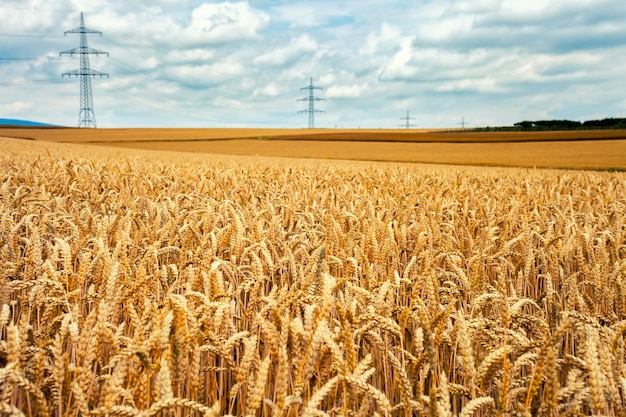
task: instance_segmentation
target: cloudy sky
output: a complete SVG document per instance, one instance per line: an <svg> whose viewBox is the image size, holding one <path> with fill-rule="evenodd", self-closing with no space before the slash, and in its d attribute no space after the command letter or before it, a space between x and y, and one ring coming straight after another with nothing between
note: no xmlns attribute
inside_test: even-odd
<svg viewBox="0 0 626 417"><path fill-rule="evenodd" d="M78 46L79 35L63 36L64 31L78 27L82 10L87 27L104 32L102 36L89 35L89 47L109 52L110 56L90 56L91 68L110 74L110 79L93 79L94 108L99 127L306 127L305 103L295 101L309 94L299 89L308 85L311 76L315 85L324 89L314 93L327 101L315 104L327 113L316 115L316 127L395 128L408 111L416 127L457 127L463 118L470 126L508 125L526 119L564 118L578 120L626 116L626 2L622 0L349 0L258 0L226 2L199 0L0 0L0 117L27 119L72 126L77 124L79 105L79 80L60 77L62 73L79 68L78 58L60 57L58 53Z"/></svg>

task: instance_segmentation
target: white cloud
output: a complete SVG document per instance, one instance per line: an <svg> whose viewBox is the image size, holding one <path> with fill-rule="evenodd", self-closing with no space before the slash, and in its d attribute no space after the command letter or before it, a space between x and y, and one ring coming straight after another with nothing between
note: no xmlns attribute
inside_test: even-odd
<svg viewBox="0 0 626 417"><path fill-rule="evenodd" d="M139 70L153 70L157 69L160 63L155 57L150 57L148 58L140 61L136 68Z"/></svg>
<svg viewBox="0 0 626 417"><path fill-rule="evenodd" d="M342 3L336 2L331 2L323 0L317 0L314 2L310 1L300 2L297 1L284 4L272 8L278 19L285 21L293 28L312 28L324 25L326 23L335 19L347 18L350 14L342 7Z"/></svg>
<svg viewBox="0 0 626 417"><path fill-rule="evenodd" d="M253 38L268 25L270 18L268 14L252 8L248 2L225 2L221 3L205 3L193 10L191 14L191 22L184 32L184 39L196 43L201 42L212 44L223 42L229 42L240 41Z"/></svg>
<svg viewBox="0 0 626 417"><path fill-rule="evenodd" d="M106 35L120 40L126 45L146 46L165 45L169 48L183 49L206 48L210 46L254 39L269 23L269 15L250 6L248 2L226 2L217 3L204 3L190 11L185 16L154 5L134 8L130 10L120 7L109 6L85 15L87 27L106 32Z"/></svg>
<svg viewBox="0 0 626 417"><path fill-rule="evenodd" d="M363 92L369 89L369 86L366 84L360 85L354 84L349 86L345 85L336 85L329 87L326 93L326 97L331 98L356 98L361 96Z"/></svg>
<svg viewBox="0 0 626 417"><path fill-rule="evenodd" d="M417 74L417 69L411 65L411 61L415 54L410 42L405 42L397 53L394 54L390 61L379 70L379 78L383 80L408 79L412 78Z"/></svg>
<svg viewBox="0 0 626 417"><path fill-rule="evenodd" d="M496 80L489 78L482 78L478 79L463 79L440 82L434 90L440 92L451 92L474 91L483 93L494 92L501 92L502 88L498 87Z"/></svg>
<svg viewBox="0 0 626 417"><path fill-rule="evenodd" d="M244 73L245 68L241 63L231 60L228 61L218 62L202 65L180 65L169 68L167 72L172 79L182 84L189 85L205 86L212 85L219 82L230 80Z"/></svg>
<svg viewBox="0 0 626 417"><path fill-rule="evenodd" d="M468 32L472 31L475 19L475 15L467 15L463 14L441 19L435 19L424 22L417 27L415 39L416 46L420 46L421 44L432 45L445 41L451 38L457 38Z"/></svg>
<svg viewBox="0 0 626 417"><path fill-rule="evenodd" d="M457 0L447 4L443 11L445 15L454 15L458 14L465 15L470 15L479 13L483 13L495 10L499 8L503 2L503 0Z"/></svg>
<svg viewBox="0 0 626 417"><path fill-rule="evenodd" d="M0 18L3 33L17 34L27 32L31 34L43 34L58 30L58 26L63 16L57 11L70 11L73 7L69 2L64 0L56 1L50 0L46 1L20 0L3 1L0 7Z"/></svg>
<svg viewBox="0 0 626 417"><path fill-rule="evenodd" d="M113 1L107 0L70 0L73 4L76 10L81 11L87 13L91 13L101 11L105 8L115 7Z"/></svg>
<svg viewBox="0 0 626 417"><path fill-rule="evenodd" d="M0 106L0 111L5 115L14 115L18 116L22 115L26 112L34 108L34 103L29 101L14 101Z"/></svg>
<svg viewBox="0 0 626 417"><path fill-rule="evenodd" d="M365 45L360 48L360 53L369 55L373 55L383 49L388 49L399 45L402 40L402 35L401 30L397 27L384 22L383 22L378 32L371 33L366 37Z"/></svg>
<svg viewBox="0 0 626 417"><path fill-rule="evenodd" d="M502 0L499 9L506 14L522 16L532 16L540 14L555 3L543 0L524 0L522 3L518 0Z"/></svg>
<svg viewBox="0 0 626 417"><path fill-rule="evenodd" d="M175 50L169 51L166 56L166 61L173 63L200 63L209 61L215 58L216 54L214 50L203 48L192 48L194 49Z"/></svg>
<svg viewBox="0 0 626 417"><path fill-rule="evenodd" d="M254 60L255 64L275 66L280 66L294 61L304 54L314 52L318 49L318 45L316 41L307 35L305 34L293 39L285 47L272 49L271 51L258 56Z"/></svg>
<svg viewBox="0 0 626 417"><path fill-rule="evenodd" d="M275 83L271 83L261 88L258 88L254 90L253 95L255 97L259 96L270 97L275 97L279 95L279 88Z"/></svg>

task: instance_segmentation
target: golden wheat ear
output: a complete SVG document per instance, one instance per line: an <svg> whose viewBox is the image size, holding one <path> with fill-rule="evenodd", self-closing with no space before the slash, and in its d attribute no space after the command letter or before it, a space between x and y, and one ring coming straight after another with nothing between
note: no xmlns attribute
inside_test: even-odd
<svg viewBox="0 0 626 417"><path fill-rule="evenodd" d="M626 341L626 176L622 173L385 164L137 152L0 139L0 414L23 416L261 416L435 416L626 415Z"/></svg>

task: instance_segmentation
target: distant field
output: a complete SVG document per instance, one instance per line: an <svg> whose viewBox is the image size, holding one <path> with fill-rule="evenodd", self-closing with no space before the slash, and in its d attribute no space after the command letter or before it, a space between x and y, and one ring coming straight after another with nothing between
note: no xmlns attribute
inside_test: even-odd
<svg viewBox="0 0 626 417"><path fill-rule="evenodd" d="M626 140L626 131L620 130L574 131L534 132L478 132L463 130L406 130L376 130L324 131L307 134L305 139L321 141L355 141L378 142L406 142L429 143L437 142L448 143L482 143L515 142L562 141L601 140ZM280 138L287 140L302 139L302 135L287 135Z"/></svg>
<svg viewBox="0 0 626 417"><path fill-rule="evenodd" d="M287 135L291 136L318 133L318 130L298 129L223 129L163 128L137 128L115 129L89 129L67 128L0 128L0 136L57 142L72 143L101 143L159 141L200 140L212 140L242 138L260 138Z"/></svg>
<svg viewBox="0 0 626 417"><path fill-rule="evenodd" d="M612 140L626 140L626 130L557 131L545 132L476 132L467 130L407 129L272 129L246 128L141 128L107 129L47 128L14 128L0 127L0 136L68 143L87 143L205 141L242 139L262 139L305 140L344 142L406 142L429 143L435 142L458 143L528 142L547 141Z"/></svg>
<svg viewBox="0 0 626 417"><path fill-rule="evenodd" d="M538 167L613 170L626 170L626 131L620 130L538 132L480 132L460 131L397 130L259 129L74 129L0 128L0 136L45 141L101 145L125 148L202 153L375 161L494 166Z"/></svg>
<svg viewBox="0 0 626 417"><path fill-rule="evenodd" d="M347 142L322 142L311 140L301 140L297 142L286 140L260 141L259 140L239 140L212 142L196 142L182 141L174 143L155 142L149 143L119 143L114 146L136 149L145 149L205 153L331 159L423 163L492 166L544 167L583 169L626 169L626 141L621 140L605 141L548 142L498 143L441 143Z"/></svg>

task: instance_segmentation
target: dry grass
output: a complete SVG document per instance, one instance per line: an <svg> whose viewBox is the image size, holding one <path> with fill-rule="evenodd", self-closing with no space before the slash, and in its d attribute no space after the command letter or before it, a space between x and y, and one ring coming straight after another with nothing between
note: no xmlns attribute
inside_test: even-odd
<svg viewBox="0 0 626 417"><path fill-rule="evenodd" d="M349 416L625 415L626 411L626 371L624 334L626 330L626 176L619 173L566 172L265 159L122 151L2 139L0 198L0 414L33 416L164 416L168 415Z"/></svg>

